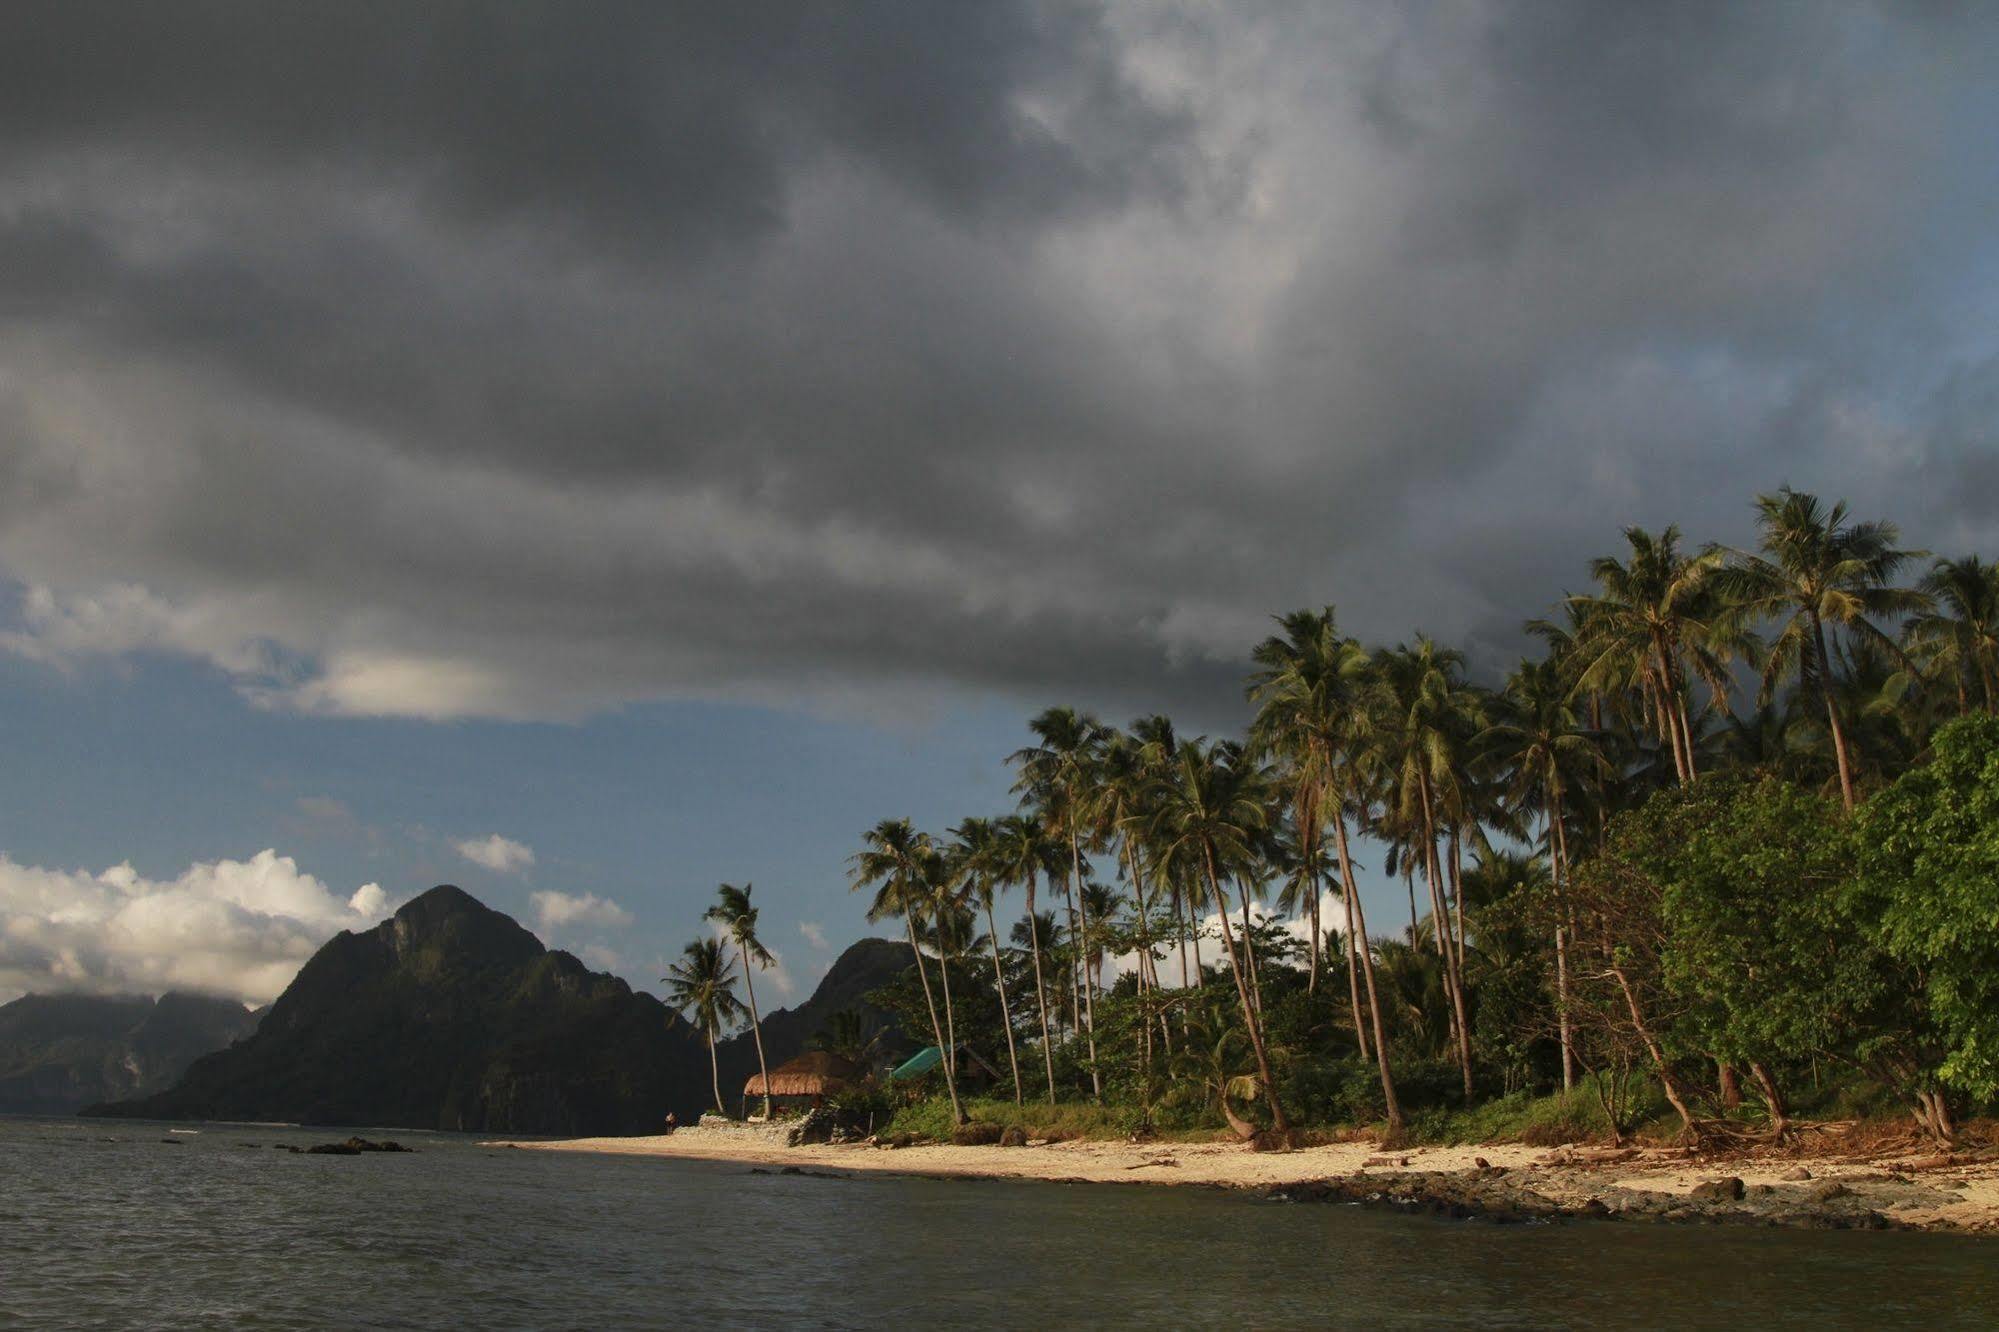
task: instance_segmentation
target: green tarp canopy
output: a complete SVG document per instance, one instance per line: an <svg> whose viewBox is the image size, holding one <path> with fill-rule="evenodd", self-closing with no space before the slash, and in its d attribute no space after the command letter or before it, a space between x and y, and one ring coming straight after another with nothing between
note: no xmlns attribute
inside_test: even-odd
<svg viewBox="0 0 1999 1332"><path fill-rule="evenodd" d="M942 1052L939 1047L933 1045L920 1051L889 1074L888 1080L893 1081L914 1079L940 1066L943 1060Z"/></svg>

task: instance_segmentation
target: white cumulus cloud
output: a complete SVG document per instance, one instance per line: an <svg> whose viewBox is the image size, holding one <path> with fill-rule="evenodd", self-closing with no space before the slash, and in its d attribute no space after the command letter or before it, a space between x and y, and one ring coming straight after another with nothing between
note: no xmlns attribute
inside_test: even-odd
<svg viewBox="0 0 1999 1332"><path fill-rule="evenodd" d="M829 944L821 925L815 922L805 921L799 924L799 931L815 949L823 950L828 948Z"/></svg>
<svg viewBox="0 0 1999 1332"><path fill-rule="evenodd" d="M606 928L621 928L633 923L633 916L614 900L588 893L574 895L553 891L538 891L531 894L530 901L538 922L544 931L552 931L568 927L590 926Z"/></svg>
<svg viewBox="0 0 1999 1332"><path fill-rule="evenodd" d="M158 993L170 989L196 990L263 1004L276 997L318 947L338 931L369 929L388 912L391 902L379 884L366 884L344 899L289 858L268 848L247 859L196 863L172 880L148 880L127 863L96 873L22 865L0 855L0 1001L28 992Z"/></svg>
<svg viewBox="0 0 1999 1332"><path fill-rule="evenodd" d="M530 846L495 833L484 839L470 839L454 841L453 847L466 860L498 873L515 874L535 866L536 855Z"/></svg>

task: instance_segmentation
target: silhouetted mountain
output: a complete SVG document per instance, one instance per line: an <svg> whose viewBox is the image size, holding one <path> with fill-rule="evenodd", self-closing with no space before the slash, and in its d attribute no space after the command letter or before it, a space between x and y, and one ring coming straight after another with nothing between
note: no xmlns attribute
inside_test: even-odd
<svg viewBox="0 0 1999 1332"><path fill-rule="evenodd" d="M852 943L834 963L808 1000L794 1008L777 1010L763 1015L762 1028L766 1059L773 1068L801 1053L833 1014L851 1008L875 1018L883 1028L886 1045L894 1051L907 1043L889 1015L865 1001L866 994L889 983L913 964L908 944L872 936ZM724 1095L732 1109L736 1107L743 1085L757 1070L756 1051L748 1029L718 1045L718 1058Z"/></svg>
<svg viewBox="0 0 1999 1332"><path fill-rule="evenodd" d="M250 1040L196 1062L177 1086L157 1095L94 1108L86 1113L134 1117L217 1119L567 1135L643 1133L657 1128L669 1110L688 1120L707 1099L708 1060L684 1026L669 1027L666 1008L614 976L591 972L569 953L549 950L525 928L455 887L440 886L415 899L378 927L362 934L343 932L320 949L273 1005Z"/></svg>
<svg viewBox="0 0 1999 1332"><path fill-rule="evenodd" d="M197 1059L251 1033L258 1017L233 1000L171 992L156 1000L147 996L29 995L0 1007L0 1113L69 1114L88 1104L151 1093L169 1087Z"/></svg>

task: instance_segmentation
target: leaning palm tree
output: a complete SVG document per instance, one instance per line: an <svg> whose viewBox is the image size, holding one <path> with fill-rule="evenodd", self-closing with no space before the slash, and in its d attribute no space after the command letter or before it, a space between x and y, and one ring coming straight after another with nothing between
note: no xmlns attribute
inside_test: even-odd
<svg viewBox="0 0 1999 1332"><path fill-rule="evenodd" d="M985 915L1016 1103L1022 1104L1022 1086L995 913L995 896L1005 881L1002 872L1007 860L1001 821L989 818L967 818L952 832L955 841L950 853L953 876L970 902L976 903Z"/></svg>
<svg viewBox="0 0 1999 1332"><path fill-rule="evenodd" d="M1768 648L1761 701L1767 701L1781 680L1794 676L1803 688L1821 697L1832 739L1843 804L1850 811L1855 801L1848 723L1841 715L1829 631L1843 629L1849 636L1880 645L1898 659L1906 659L1900 648L1873 620L1908 615L1927 609L1928 599L1920 592L1894 587L1891 581L1906 561L1923 553L1897 549L1898 529L1887 522L1849 522L1844 500L1827 507L1815 496L1786 488L1756 500L1761 553L1739 552L1727 579L1744 615L1783 622Z"/></svg>
<svg viewBox="0 0 1999 1332"><path fill-rule="evenodd" d="M1903 633L1911 651L1954 688L1959 712L1968 712L1976 705L1989 712L1999 711L1999 566L1973 556L1958 560L1937 559L1919 585L1919 591L1930 599L1931 607L1909 618Z"/></svg>
<svg viewBox="0 0 1999 1332"><path fill-rule="evenodd" d="M1018 750L1007 760L1020 771L1014 789L1039 810L1049 826L1066 840L1070 856L1065 891L1071 907L1071 933L1081 938L1089 934L1089 920L1075 920L1076 902L1083 878L1082 851L1084 824L1096 780L1095 769L1108 731L1094 718L1065 707L1048 708L1028 724L1040 743ZM1094 996L1099 977L1085 976L1082 984L1083 1021L1094 1099L1101 1100L1102 1089L1096 1050Z"/></svg>
<svg viewBox="0 0 1999 1332"><path fill-rule="evenodd" d="M705 1038L711 1058L711 1082L717 1114L727 1115L720 1086L716 1045L719 1034L745 1010L734 994L734 964L726 955L718 939L711 937L692 941L684 947L682 960L668 966L668 975L661 980L667 987L669 1007L688 1018Z"/></svg>
<svg viewBox="0 0 1999 1332"><path fill-rule="evenodd" d="M850 859L852 888L857 891L873 888L876 892L867 914L871 922L897 916L903 920L923 991L936 1045L941 1054L949 1049L918 938L917 924L929 908L932 896L934 850L930 836L916 831L908 819L884 819L863 835L863 848ZM948 1057L941 1061L955 1122L967 1122L957 1092L953 1062Z"/></svg>
<svg viewBox="0 0 1999 1332"><path fill-rule="evenodd" d="M724 883L718 887L718 902L704 913L704 919L715 922L736 945L741 960L755 1047L765 1090L763 1099L764 1119L769 1120L772 1111L768 1076L753 985L752 967L766 968L776 960L755 934L759 910L751 905L752 885L746 884L740 888Z"/></svg>

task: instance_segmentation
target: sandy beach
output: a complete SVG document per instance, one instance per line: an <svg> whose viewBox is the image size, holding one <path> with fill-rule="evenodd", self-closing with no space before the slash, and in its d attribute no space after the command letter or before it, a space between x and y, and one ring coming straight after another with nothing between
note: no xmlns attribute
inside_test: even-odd
<svg viewBox="0 0 1999 1332"><path fill-rule="evenodd" d="M1918 1145L1865 1154L1781 1152L1696 1156L1674 1149L1545 1148L1513 1144L1409 1148L1388 1152L1364 1141L1316 1146L1285 1153L1260 1153L1230 1141L1147 1143L1075 1140L1014 1147L926 1145L890 1149L870 1144L784 1146L781 1128L703 1126L665 1136L493 1142L487 1145L542 1151L582 1151L736 1163L747 1167L953 1178L1201 1186L1478 1214L1589 1215L1667 1220L1738 1220L1826 1226L1901 1227L1999 1233L1999 1153L1989 1149L1944 1158Z"/></svg>

